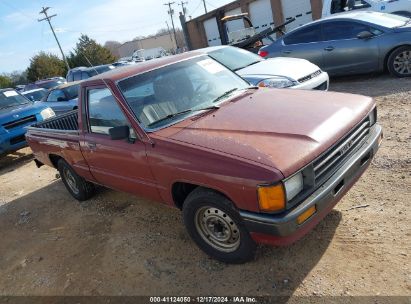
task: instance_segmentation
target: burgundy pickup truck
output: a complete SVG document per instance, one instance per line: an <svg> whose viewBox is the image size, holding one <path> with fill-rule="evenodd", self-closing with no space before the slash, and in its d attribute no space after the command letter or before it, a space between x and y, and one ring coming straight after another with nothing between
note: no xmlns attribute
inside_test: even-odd
<svg viewBox="0 0 411 304"><path fill-rule="evenodd" d="M378 124L375 103L371 98L354 95L312 91L280 90L251 87L244 80L209 57L201 54L189 53L117 69L87 80L81 84L78 110L46 121L29 128L26 138L35 155L37 166L45 164L57 168L70 194L78 200L86 200L93 195L95 184L149 198L181 209L188 233L201 249L211 256L224 262L241 263L253 258L257 243L287 245L299 239L324 218L367 168L376 152L382 139L382 129Z"/></svg>

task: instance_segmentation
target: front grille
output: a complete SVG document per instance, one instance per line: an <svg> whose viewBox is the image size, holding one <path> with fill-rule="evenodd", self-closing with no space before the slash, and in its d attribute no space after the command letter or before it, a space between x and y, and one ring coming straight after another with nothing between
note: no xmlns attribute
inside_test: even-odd
<svg viewBox="0 0 411 304"><path fill-rule="evenodd" d="M325 81L325 82L318 86L312 89L315 90L323 90L323 91L327 90L328 84L327 86L327 81Z"/></svg>
<svg viewBox="0 0 411 304"><path fill-rule="evenodd" d="M9 130L20 126L29 124L30 123L37 122L35 114L31 116L25 117L8 123L1 125L7 130Z"/></svg>
<svg viewBox="0 0 411 304"><path fill-rule="evenodd" d="M315 184L319 184L334 173L344 162L349 156L357 150L366 139L368 137L370 129L370 124L369 117L364 120L343 139L329 150L313 162L314 170Z"/></svg>
<svg viewBox="0 0 411 304"><path fill-rule="evenodd" d="M25 136L24 134L22 135L18 136L11 139L10 141L10 145L14 145L25 141Z"/></svg>
<svg viewBox="0 0 411 304"><path fill-rule="evenodd" d="M311 74L306 76L299 79L298 80L299 83L303 83L308 81L312 79L317 77L322 74L322 71L320 70L317 71Z"/></svg>

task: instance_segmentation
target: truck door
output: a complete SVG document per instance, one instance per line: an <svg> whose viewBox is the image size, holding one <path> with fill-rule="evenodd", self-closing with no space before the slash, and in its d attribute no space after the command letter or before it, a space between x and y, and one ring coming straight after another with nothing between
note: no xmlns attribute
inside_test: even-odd
<svg viewBox="0 0 411 304"><path fill-rule="evenodd" d="M87 129L84 133L84 139L80 144L84 156L89 165L91 174L93 175L97 182L107 187L126 192L147 197L156 200L161 200L157 188L155 180L150 170L146 155L146 150L145 143L136 138L135 133L128 119L110 90L106 87L94 87L86 89L83 108L87 114ZM112 140L109 135L109 129L118 126L130 126L130 140Z"/></svg>

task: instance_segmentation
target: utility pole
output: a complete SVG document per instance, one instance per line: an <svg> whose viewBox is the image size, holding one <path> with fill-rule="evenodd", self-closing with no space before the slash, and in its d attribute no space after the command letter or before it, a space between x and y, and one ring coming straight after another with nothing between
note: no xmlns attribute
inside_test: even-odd
<svg viewBox="0 0 411 304"><path fill-rule="evenodd" d="M185 5L189 3L187 2L181 1L181 3L177 5L180 5L182 8L182 12L184 16L186 15L187 11Z"/></svg>
<svg viewBox="0 0 411 304"><path fill-rule="evenodd" d="M176 31L175 29L173 17L174 13L174 11L171 6L171 5L175 3L176 2L170 2L163 4L169 7L169 9L168 14L170 15L173 29L175 42L177 50L180 47L178 47Z"/></svg>
<svg viewBox="0 0 411 304"><path fill-rule="evenodd" d="M49 16L47 14L48 9L50 9L50 7L42 7L42 11L39 12L39 14L44 14L45 16L46 17L42 19L38 19L38 22L43 22L41 21L47 20L51 29L52 32L55 38L62 55L64 61L69 71L70 67L66 58L59 42L52 25L50 21L53 17L57 16L57 14L56 14Z"/></svg>
<svg viewBox="0 0 411 304"><path fill-rule="evenodd" d="M173 42L172 36L169 25L167 21L165 21L168 31L168 33L170 37L171 42Z"/></svg>
<svg viewBox="0 0 411 304"><path fill-rule="evenodd" d="M204 7L206 15L208 13L206 5L206 1L204 0L202 0L203 2Z"/></svg>

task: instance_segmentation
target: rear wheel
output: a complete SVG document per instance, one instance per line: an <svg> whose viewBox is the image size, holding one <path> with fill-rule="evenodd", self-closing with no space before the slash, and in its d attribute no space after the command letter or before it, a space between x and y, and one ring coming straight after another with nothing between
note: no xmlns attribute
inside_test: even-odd
<svg viewBox="0 0 411 304"><path fill-rule="evenodd" d="M80 201L86 200L92 197L95 192L95 188L93 184L87 181L76 173L68 164L67 162L62 159L58 161L58 170L60 174L61 178L67 189L73 197Z"/></svg>
<svg viewBox="0 0 411 304"><path fill-rule="evenodd" d="M238 212L234 207L230 200L213 190L201 188L197 188L186 198L183 208L184 223L191 237L202 250L210 256L223 262L230 263L244 263L253 259L255 254L256 246L245 227Z"/></svg>
<svg viewBox="0 0 411 304"><path fill-rule="evenodd" d="M388 69L390 73L394 76L399 77L410 77L411 75L411 46L402 46L404 47L400 47L392 52L388 59L387 64Z"/></svg>

